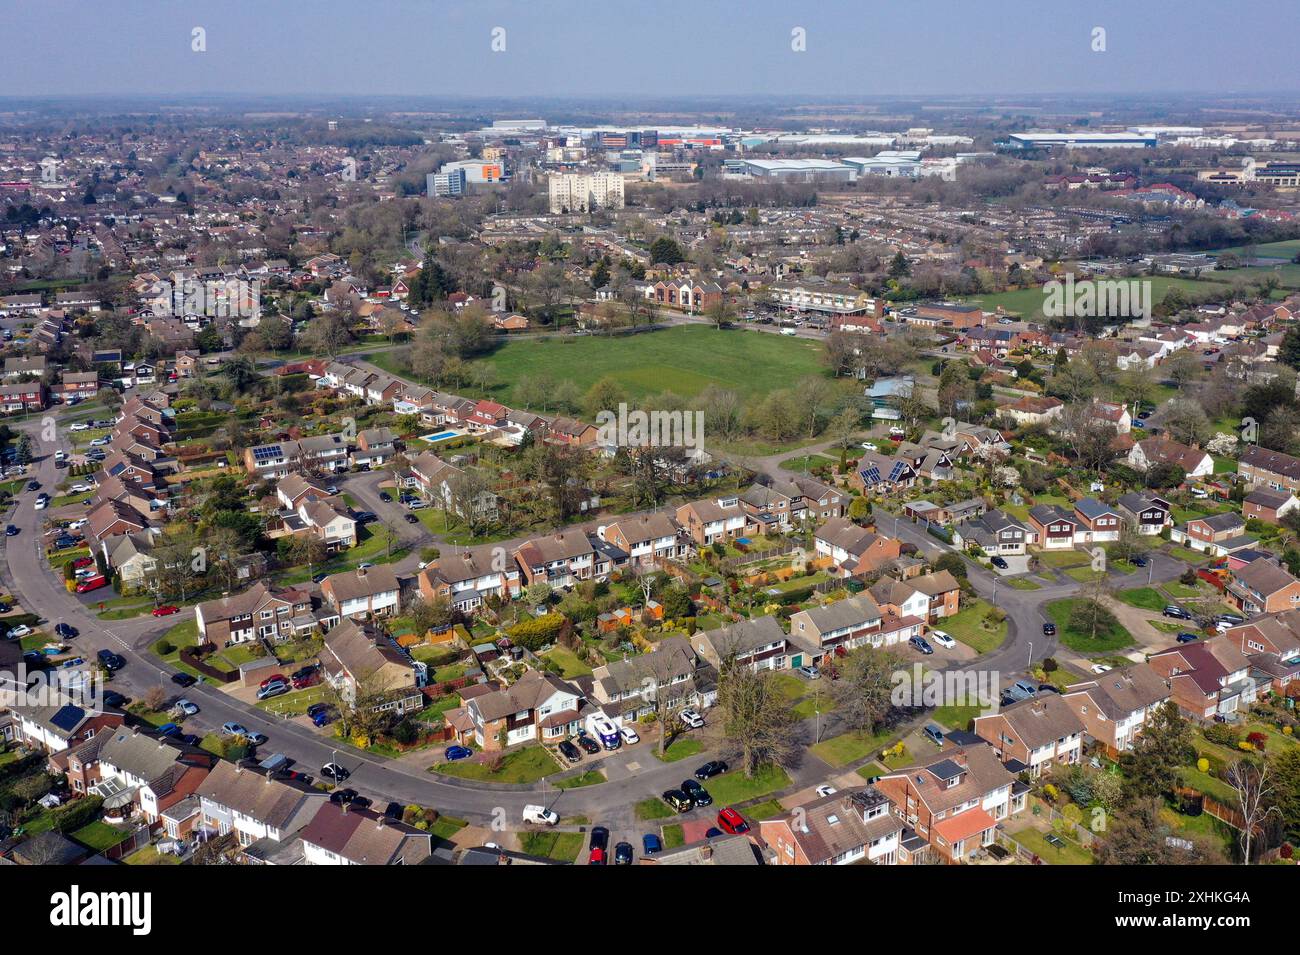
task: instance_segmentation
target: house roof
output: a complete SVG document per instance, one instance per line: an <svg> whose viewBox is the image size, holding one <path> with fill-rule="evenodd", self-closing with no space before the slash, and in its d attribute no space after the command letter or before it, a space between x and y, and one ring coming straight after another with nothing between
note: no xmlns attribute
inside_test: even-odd
<svg viewBox="0 0 1300 955"><path fill-rule="evenodd" d="M398 579L390 565L379 564L365 569L359 568L328 576L321 582L322 592L330 593L338 603L350 600L364 599L388 593L398 592L401 588Z"/></svg>
<svg viewBox="0 0 1300 955"><path fill-rule="evenodd" d="M1267 558L1259 558L1233 572L1235 579L1251 589L1267 597L1282 590L1296 582L1296 578L1275 562Z"/></svg>
<svg viewBox="0 0 1300 955"><path fill-rule="evenodd" d="M1068 689L1065 695L1067 699L1077 694L1086 694L1112 720L1122 719L1130 714L1168 699L1171 694L1164 678L1147 663L1139 663L1134 665L1110 671L1090 681L1075 684Z"/></svg>
<svg viewBox="0 0 1300 955"><path fill-rule="evenodd" d="M316 813L299 834L304 842L332 852L357 865L419 865L431 855L432 835L399 822L389 820L371 809L358 809L326 802L317 808Z"/></svg>
<svg viewBox="0 0 1300 955"><path fill-rule="evenodd" d="M325 792L302 790L269 776L265 776L227 761L219 761L196 791L196 795L282 830L288 830L296 820L307 821L302 817L304 808L318 800L325 801Z"/></svg>
<svg viewBox="0 0 1300 955"><path fill-rule="evenodd" d="M697 634L697 638L705 640L719 657L724 659L731 656L742 656L758 648L776 643L785 643L786 634L774 616L764 616L755 618L744 619L731 625Z"/></svg>
<svg viewBox="0 0 1300 955"><path fill-rule="evenodd" d="M799 806L773 821L787 825L792 837L811 864L822 864L869 845L879 840L903 832L903 823L888 810L870 819L863 818L868 811L888 804L888 799L872 786L833 794Z"/></svg>
<svg viewBox="0 0 1300 955"><path fill-rule="evenodd" d="M1027 747L1032 750L1072 735L1082 733L1084 728L1080 719L1073 710L1060 696L1048 693L1002 708L998 715L1006 719L1014 732Z"/></svg>
<svg viewBox="0 0 1300 955"><path fill-rule="evenodd" d="M536 670L530 669L517 681L509 687L474 698L467 703L467 707L477 710L482 719L489 721L501 719L516 713L533 710L557 693L565 693L581 697L581 693L573 686L551 674Z"/></svg>

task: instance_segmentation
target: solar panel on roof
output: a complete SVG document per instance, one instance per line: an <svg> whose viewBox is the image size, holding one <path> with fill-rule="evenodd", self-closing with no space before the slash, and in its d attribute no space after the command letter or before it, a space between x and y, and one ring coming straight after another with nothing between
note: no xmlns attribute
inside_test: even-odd
<svg viewBox="0 0 1300 955"><path fill-rule="evenodd" d="M862 472L864 483L871 484L880 483L881 476L878 468L873 465Z"/></svg>
<svg viewBox="0 0 1300 955"><path fill-rule="evenodd" d="M898 481L906 466L903 462L895 462L888 479L891 483Z"/></svg>
<svg viewBox="0 0 1300 955"><path fill-rule="evenodd" d="M276 446L269 446L254 448L253 451L254 459L258 461L264 461L282 456L280 448L277 444Z"/></svg>
<svg viewBox="0 0 1300 955"><path fill-rule="evenodd" d="M70 704L62 707L51 717L50 722L53 726L66 732L71 732L77 727L85 716L85 711L79 707Z"/></svg>

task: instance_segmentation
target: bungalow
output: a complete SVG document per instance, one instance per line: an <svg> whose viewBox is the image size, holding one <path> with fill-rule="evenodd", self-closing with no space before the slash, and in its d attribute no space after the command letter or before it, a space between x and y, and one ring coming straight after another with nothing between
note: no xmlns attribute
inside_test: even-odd
<svg viewBox="0 0 1300 955"><path fill-rule="evenodd" d="M986 513L987 503L981 498L973 498L945 505L938 505L928 501L920 500L907 503L903 506L904 514L914 521L924 521L927 525L932 524L943 526L954 524L960 524L980 518Z"/></svg>
<svg viewBox="0 0 1300 955"><path fill-rule="evenodd" d="M933 848L942 860L954 863L964 862L973 851L996 843L998 822L1024 809L1029 786L1017 785L1015 778L1001 763L992 748L982 743L938 752L923 763L881 776L874 785L892 802L895 815Z"/></svg>
<svg viewBox="0 0 1300 955"><path fill-rule="evenodd" d="M1135 469L1144 472L1153 465L1162 464L1180 467L1188 478L1203 477L1214 473L1214 462L1212 456L1207 453L1164 437L1153 437L1136 442L1130 451L1127 460L1128 464Z"/></svg>
<svg viewBox="0 0 1300 955"><path fill-rule="evenodd" d="M1027 395L1017 400L997 407L999 414L1014 421L1021 426L1046 424L1061 414L1065 404L1059 399L1055 397Z"/></svg>
<svg viewBox="0 0 1300 955"><path fill-rule="evenodd" d="M778 865L845 865L863 862L875 865L894 865L900 862L900 847L905 829L901 820L892 812L889 798L874 787L868 787L838 792L795 806L781 815L759 821L760 835L771 851L772 863Z"/></svg>
<svg viewBox="0 0 1300 955"><path fill-rule="evenodd" d="M1242 567L1231 570L1225 593L1227 599L1248 616L1265 613L1276 613L1300 607L1300 582L1285 569L1269 558L1261 557Z"/></svg>
<svg viewBox="0 0 1300 955"><path fill-rule="evenodd" d="M400 612L400 583L390 565L380 564L374 566L346 571L325 577L321 584L322 597L345 618L394 616Z"/></svg>
<svg viewBox="0 0 1300 955"><path fill-rule="evenodd" d="M1185 714L1194 719L1206 720L1247 708L1256 701L1257 685L1250 677L1250 661L1233 642L1220 636L1193 643L1181 644L1151 655L1147 661L1157 673L1169 682L1172 699Z"/></svg>
<svg viewBox="0 0 1300 955"><path fill-rule="evenodd" d="M974 732L989 743L1003 764L1016 763L1026 767L1031 777L1037 778L1044 772L1050 773L1057 766L1077 765L1081 759L1084 724L1074 710L1059 696L1049 693L1005 707L995 714L974 718Z"/></svg>
<svg viewBox="0 0 1300 955"><path fill-rule="evenodd" d="M1171 691L1165 678L1146 662L1109 671L1092 680L1071 685L1061 697L1082 721L1086 736L1102 744L1112 757L1131 749L1135 738L1155 710L1170 699Z"/></svg>

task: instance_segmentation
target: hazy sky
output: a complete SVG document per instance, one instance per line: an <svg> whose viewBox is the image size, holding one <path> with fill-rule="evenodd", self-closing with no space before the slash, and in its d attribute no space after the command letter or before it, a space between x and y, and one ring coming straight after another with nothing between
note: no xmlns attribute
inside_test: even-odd
<svg viewBox="0 0 1300 955"><path fill-rule="evenodd" d="M1300 89L1295 56L1300 29L1300 3L1290 0L1262 6L1212 0L646 0L311 0L0 0L3 64L0 95L117 93L372 94L442 94L458 96L759 94L842 95L1160 91L1269 92ZM1092 28L1106 28L1106 52L1092 52ZM791 51L791 30L806 29L806 52ZM206 53L191 50L193 28L206 30ZM505 52L491 51L494 27L505 29Z"/></svg>

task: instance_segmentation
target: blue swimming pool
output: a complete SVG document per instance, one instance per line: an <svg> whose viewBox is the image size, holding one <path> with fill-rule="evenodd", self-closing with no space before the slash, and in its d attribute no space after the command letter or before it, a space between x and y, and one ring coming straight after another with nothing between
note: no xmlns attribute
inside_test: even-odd
<svg viewBox="0 0 1300 955"><path fill-rule="evenodd" d="M741 537L736 539L736 543L747 546L752 542L746 537Z"/></svg>
<svg viewBox="0 0 1300 955"><path fill-rule="evenodd" d="M448 430L433 434L422 436L422 440L433 443L445 440L459 435L459 432L452 430Z"/></svg>

